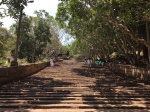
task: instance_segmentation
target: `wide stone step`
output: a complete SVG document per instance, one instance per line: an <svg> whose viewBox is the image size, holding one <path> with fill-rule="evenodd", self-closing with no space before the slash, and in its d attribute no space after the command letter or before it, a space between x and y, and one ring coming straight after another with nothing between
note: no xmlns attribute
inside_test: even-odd
<svg viewBox="0 0 150 112"><path fill-rule="evenodd" d="M79 97L77 96L88 97L122 97L137 98L143 98L141 97L145 98L149 98L150 96L150 95L132 95L128 94L130 95L118 94L112 94L108 93L110 94L103 94L97 95L99 94L95 95L88 95L74 94L26 94L18 95L14 94L8 95L0 95L0 97L10 97L8 98L15 97L35 97L33 96L39 97L43 97L41 96L46 97L44 96L51 97L60 97L58 96L62 97L69 96Z"/></svg>
<svg viewBox="0 0 150 112"><path fill-rule="evenodd" d="M19 81L15 81L6 85L0 86L0 112L3 110L6 110L6 112L19 112L17 111L26 112L31 112L37 110L36 112L43 112L41 111L47 112L87 112L102 112L100 111L107 112L135 112L142 111L142 112L150 110L150 86L143 83L138 83L134 80L112 74L107 73L103 73L103 69L94 69L97 71L89 70L82 70L81 67L70 68L71 65L65 65L59 67L59 71L56 67L52 68L49 67L36 74ZM63 69L64 66L68 69Z"/></svg>
<svg viewBox="0 0 150 112"><path fill-rule="evenodd" d="M126 100L140 101L138 102L143 101L143 98L133 98L125 97L127 98L123 97L108 97L110 98L104 97L95 97L91 96L93 97L88 96L84 97L85 96L81 97L77 96L78 97L73 96L59 97L46 97L48 96L42 97L38 97L34 96L36 97L17 97L9 98L3 97L5 98L0 98L0 101L7 100L79 100L83 99L87 101L91 100L95 100L93 101L97 100L101 100L105 101L103 100L109 101L107 100L111 101L111 100L115 101L119 101L123 100L121 101L125 100L128 101ZM145 98L144 101L150 101L150 98Z"/></svg>
<svg viewBox="0 0 150 112"><path fill-rule="evenodd" d="M9 96L10 95L15 96L13 95L17 96L15 95L22 96L30 95L28 96L33 95L48 95L57 96L62 95L60 96L66 95L73 94L71 95L77 96L81 96L81 92L68 92L70 91L66 92L68 91L64 92L63 91L57 92L41 92L37 91L39 92L33 91L31 92L0 92L0 97ZM96 97L107 95L106 96L110 95L108 96L112 96L113 95L109 92L105 92L101 93L97 92L88 92L90 93L86 92L83 92L82 95L86 96L87 95L91 95L92 97L92 95ZM116 92L115 96L126 96L130 96L134 94L136 96L143 97L141 96L148 97L150 96L150 93L143 93L142 95L139 93L127 93L129 92L125 93L116 95L118 94Z"/></svg>
<svg viewBox="0 0 150 112"><path fill-rule="evenodd" d="M54 109L15 109L11 110L13 109L8 109L0 108L1 111L4 112L146 112L150 111L150 110L144 109L140 110L142 109L92 109L94 108L90 109L89 108L87 109L81 109L77 108L73 109L74 108L70 109L61 108L59 109L60 108Z"/></svg>
<svg viewBox="0 0 150 112"><path fill-rule="evenodd" d="M11 104L9 103L13 104L17 104L15 103L22 104L58 104L60 102L64 104L90 104L94 105L99 104L103 104L107 105L105 104L109 105L112 104L110 105L114 104L118 104L122 105L120 104L132 105L133 103L137 105L146 104L148 105L146 106L150 105L150 101L139 101L141 102L137 101L133 101L135 100L129 101L128 100L126 101L121 100L123 101L117 101L117 100L115 101L111 100L113 101L101 100L94 100L96 101L91 100L85 101L81 99L77 99L79 100L6 100L0 101L0 105L7 104Z"/></svg>
<svg viewBox="0 0 150 112"><path fill-rule="evenodd" d="M123 105L117 104L119 105L115 105L111 104L113 105L109 105L105 104L107 105L99 104L93 105L89 104L91 105L85 104L46 104L48 105L42 104L44 105L40 104L21 104L15 103L17 104L13 103L14 104L10 103L10 104L8 103L6 104L2 104L1 103L0 108L25 108L40 109L48 109L52 108L54 109L58 108L56 109L61 108L69 108L67 109L71 108L86 109L93 109L91 108L100 109L150 109L150 107L143 105L136 105L138 106L131 105L121 104Z"/></svg>
<svg viewBox="0 0 150 112"><path fill-rule="evenodd" d="M54 84L50 85L52 84L40 85L41 84L26 85L25 84L23 85L19 84L21 85L15 85L11 86L13 85L7 86L6 85L1 87L0 86L0 90L6 89L6 87L11 89L12 88L32 88L30 87L37 88L44 88L42 87L47 88L54 88L52 87L59 88L79 88L77 87L85 88L92 87L94 89L99 89L107 87L111 87L115 89L121 89L119 88L123 89L122 88L124 89L136 90L134 89L139 90L146 90L150 91L150 88L147 88L150 86L146 87L130 86L132 87L128 86L127 85L125 89L124 87L124 86L121 85L121 86L113 84L111 85L107 84L99 85L94 84L96 85L88 84L82 84L78 83L80 84L75 84L65 85L61 84L63 85Z"/></svg>

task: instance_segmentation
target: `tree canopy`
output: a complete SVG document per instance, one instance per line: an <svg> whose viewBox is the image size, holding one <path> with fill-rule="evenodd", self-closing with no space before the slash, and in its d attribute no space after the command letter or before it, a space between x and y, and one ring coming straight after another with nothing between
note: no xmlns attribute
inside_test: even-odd
<svg viewBox="0 0 150 112"><path fill-rule="evenodd" d="M56 18L59 22L59 25L63 28L67 28L68 33L75 36L77 41L74 42L77 44L73 44L73 46L75 45L79 47L80 45L80 51L78 48L78 51L82 52L82 55L87 55L96 58L97 56L103 58L109 58L111 53L116 52L123 56L131 63L135 65L140 63L138 61L141 56L140 54L146 47L150 50L150 41L148 41L149 37L146 33L150 31L147 27L146 29L146 23L148 27L149 25L150 17L150 13L149 8L150 4L148 0L139 0L141 1L133 0L132 1L126 0L72 0L63 0L58 6L58 8ZM145 57L150 57L150 53L150 51L149 50L149 55ZM145 51L143 55L146 55Z"/></svg>
<svg viewBox="0 0 150 112"><path fill-rule="evenodd" d="M5 29L1 27L0 30L0 35L4 38L0 38L0 45L1 49L0 54L0 58L5 56L5 53L7 50L12 53L12 56L14 56L14 50L17 32L18 30L18 23L21 12L22 10L22 18L20 32L19 44L18 53L18 58L21 59L26 59L28 63L29 62L34 62L39 61L44 59L48 59L49 60L52 51L54 50L56 55L58 54L59 50L62 46L62 45L59 38L59 29L60 31L58 24L53 17L49 15L49 13L44 10L35 11L36 17L34 17L26 15L24 11L23 10L27 5L28 4L28 0L3 0L0 2L0 6L2 6L5 4L7 8L4 8L3 13L1 10L0 15L0 17L10 16L11 17L17 22L11 26L10 29L10 30ZM12 37L10 41L11 34L13 38Z"/></svg>

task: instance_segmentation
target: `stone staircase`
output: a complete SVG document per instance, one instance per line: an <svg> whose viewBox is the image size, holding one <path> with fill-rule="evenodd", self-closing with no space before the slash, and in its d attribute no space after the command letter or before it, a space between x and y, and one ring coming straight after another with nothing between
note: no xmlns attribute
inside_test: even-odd
<svg viewBox="0 0 150 112"><path fill-rule="evenodd" d="M0 112L35 112L33 111L40 112L44 111L51 112L137 112L139 111L144 112L150 111L150 85L146 85L133 79L134 78L129 78L119 74L113 73L106 68L91 68L89 69L85 66L83 66L83 63L68 62L66 63L59 63L57 67L52 68L48 67L38 73L24 79L7 84L0 87Z"/></svg>

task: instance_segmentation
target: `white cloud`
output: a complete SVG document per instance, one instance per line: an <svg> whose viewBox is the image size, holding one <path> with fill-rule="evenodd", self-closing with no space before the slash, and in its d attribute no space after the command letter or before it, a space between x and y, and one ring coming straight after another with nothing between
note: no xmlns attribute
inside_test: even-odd
<svg viewBox="0 0 150 112"><path fill-rule="evenodd" d="M34 16L34 12L35 10L39 11L40 10L44 10L48 12L51 16L55 17L57 10L57 6L59 2L58 0L34 0L34 2L32 3L28 3L28 6L23 10L27 15ZM3 22L4 26L3 27L9 28L11 24L12 25L14 22L15 21L11 18L9 17L7 17L0 20Z"/></svg>

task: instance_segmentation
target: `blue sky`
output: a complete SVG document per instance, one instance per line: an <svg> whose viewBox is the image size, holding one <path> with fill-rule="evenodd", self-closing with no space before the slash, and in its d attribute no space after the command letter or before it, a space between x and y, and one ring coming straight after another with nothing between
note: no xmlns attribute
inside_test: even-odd
<svg viewBox="0 0 150 112"><path fill-rule="evenodd" d="M27 15L34 16L34 14L33 14L35 10L47 10L45 11L49 12L50 15L55 17L57 10L57 6L59 2L58 0L34 0L34 2L32 3L28 3L28 6L23 10ZM9 27L13 22L14 24L14 20L12 18L8 17L4 18L0 21L2 21L4 25L3 27L9 28Z"/></svg>

